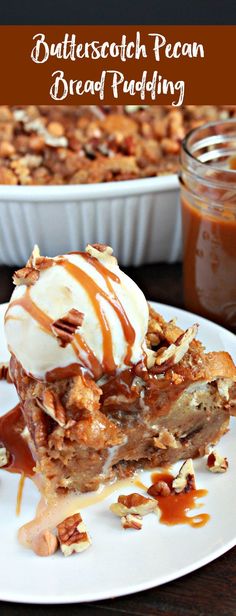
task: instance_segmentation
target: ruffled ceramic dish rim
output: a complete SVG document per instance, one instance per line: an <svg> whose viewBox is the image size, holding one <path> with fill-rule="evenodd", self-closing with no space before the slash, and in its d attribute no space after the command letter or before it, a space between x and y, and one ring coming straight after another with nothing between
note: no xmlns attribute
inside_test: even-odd
<svg viewBox="0 0 236 616"><path fill-rule="evenodd" d="M34 201L35 199L45 201L55 200L55 198L62 201L67 198L97 198L97 199L122 196L126 196L138 194L145 194L156 191L175 190L179 189L178 174L170 174L161 176L105 183L69 185L64 185L22 186L0 185L0 199L24 201Z"/></svg>

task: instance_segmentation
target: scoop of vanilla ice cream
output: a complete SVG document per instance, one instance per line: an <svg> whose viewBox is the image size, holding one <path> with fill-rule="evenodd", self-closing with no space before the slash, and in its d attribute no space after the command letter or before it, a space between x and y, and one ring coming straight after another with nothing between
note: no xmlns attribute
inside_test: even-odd
<svg viewBox="0 0 236 616"><path fill-rule="evenodd" d="M148 305L142 292L132 279L120 270L117 261L112 255L112 250L108 247L102 252L92 246L88 246L85 253L72 253L53 260L53 265L45 269L40 269L38 280L30 286L23 284L16 287L12 295L5 319L5 332L9 350L21 364L25 371L36 378L43 379L46 373L57 368L63 368L75 363L79 364L94 374L86 356L86 347L90 349L98 361L102 366L106 352L104 340L104 332L101 326L101 314L110 333L114 363L117 372L127 368L127 351L128 347L127 334L115 306L118 305L132 329L133 335L128 364L136 364L144 357L145 349L144 341L148 326ZM77 331L86 344L78 355L74 346L71 342L64 347L60 345L60 341L50 328L47 332L35 315L26 309L22 300L26 294L30 294L30 299L39 310L54 322L63 317L73 308L83 314L83 320ZM113 279L115 274L119 280ZM72 273L76 272L76 278Z"/></svg>

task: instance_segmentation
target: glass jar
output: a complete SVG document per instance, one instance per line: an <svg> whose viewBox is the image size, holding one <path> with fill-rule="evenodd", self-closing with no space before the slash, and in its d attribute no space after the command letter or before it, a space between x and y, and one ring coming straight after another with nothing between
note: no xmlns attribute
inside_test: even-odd
<svg viewBox="0 0 236 616"><path fill-rule="evenodd" d="M183 254L184 296L186 308L201 315L205 316L236 331L236 119L210 123L194 130L188 134L182 144L180 181L181 187L181 201L183 236Z"/></svg>

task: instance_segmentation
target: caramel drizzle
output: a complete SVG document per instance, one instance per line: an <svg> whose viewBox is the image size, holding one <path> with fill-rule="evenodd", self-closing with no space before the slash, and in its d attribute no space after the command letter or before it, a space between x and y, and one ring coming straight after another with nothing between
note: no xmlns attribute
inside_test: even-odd
<svg viewBox="0 0 236 616"><path fill-rule="evenodd" d="M89 275L76 265L68 261L61 264L73 277L81 283L88 294L93 307L100 324L103 338L103 368L105 372L114 372L116 367L113 354L112 334L109 324L99 300L103 298L111 305L119 319L122 327L127 344L127 351L124 361L127 366L130 362L132 351L132 345L135 339L135 332L111 284L110 279L120 284L120 279L96 259L85 253L79 253L86 260L98 271L105 281L110 295L103 290L99 286Z"/></svg>
<svg viewBox="0 0 236 616"><path fill-rule="evenodd" d="M22 297L12 301L8 309L13 307L17 305L22 307L26 312L28 312L33 319L38 322L42 329L49 335L53 336L51 326L54 321L43 311L38 307L32 299L30 293L30 289L26 288L24 295ZM91 368L97 379L101 374L101 367L97 359L92 351L79 333L75 333L74 340L71 345L77 357L81 358L81 350L83 351L86 357L88 357L88 362L85 366ZM7 312L5 318L5 322L12 318ZM85 358L83 362L86 362Z"/></svg>
<svg viewBox="0 0 236 616"><path fill-rule="evenodd" d="M24 472L22 472L21 475L19 483L17 495L16 510L16 515L18 516L20 515L22 502L23 492L25 481L26 478Z"/></svg>
<svg viewBox="0 0 236 616"><path fill-rule="evenodd" d="M111 283L110 280L112 280L118 284L120 284L120 278L115 274L111 271L106 268L100 261L95 259L88 254L81 255L102 275L106 282L107 287L114 299L112 304L111 299L107 297L107 299L111 304L120 320L122 327L127 343L127 350L124 362L128 366L130 363L132 352L132 346L135 340L135 332L132 326L122 305L119 300Z"/></svg>
<svg viewBox="0 0 236 616"><path fill-rule="evenodd" d="M5 316L5 322L13 317L8 314L9 309L15 306L21 306L25 311L29 313L34 320L38 322L43 330L48 333L52 335L51 326L52 322L53 324L53 319L47 316L46 313L39 308L32 299L30 295L30 290L28 286L23 296L11 302Z"/></svg>
<svg viewBox="0 0 236 616"><path fill-rule="evenodd" d="M76 333L73 339L77 342L72 341L71 345L75 353L80 359L87 367L91 367L93 373L96 379L100 378L102 371L100 363L96 357L94 353L80 334ZM81 349L85 355L84 361L81 357ZM86 362L86 355L88 358L88 362Z"/></svg>

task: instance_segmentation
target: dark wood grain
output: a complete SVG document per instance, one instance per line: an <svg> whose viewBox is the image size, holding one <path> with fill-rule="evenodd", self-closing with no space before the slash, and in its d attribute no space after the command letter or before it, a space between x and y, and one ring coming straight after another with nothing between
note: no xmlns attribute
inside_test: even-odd
<svg viewBox="0 0 236 616"><path fill-rule="evenodd" d="M62 616L67 609L71 616L78 614L82 616L112 616L116 614L130 616L236 616L236 547L212 563L189 575L168 584L140 593L110 600L85 604L76 604L69 607L61 606L36 606L5 603L0 603L1 613L6 616ZM149 299L176 306L183 307L181 268L179 264L170 265L164 264L155 264L134 268L127 268L126 272L135 280ZM12 268L0 267L0 303L8 300L12 291ZM161 554L157 554L157 558L161 558ZM140 558L140 567L142 567L142 562Z"/></svg>

